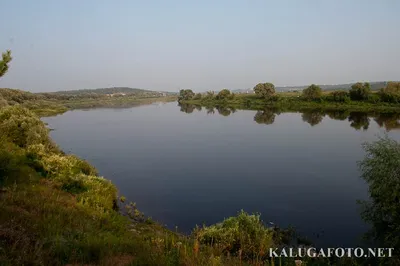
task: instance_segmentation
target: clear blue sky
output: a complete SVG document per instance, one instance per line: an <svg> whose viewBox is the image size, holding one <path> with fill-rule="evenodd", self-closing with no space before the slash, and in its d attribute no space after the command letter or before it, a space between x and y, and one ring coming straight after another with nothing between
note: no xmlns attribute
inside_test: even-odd
<svg viewBox="0 0 400 266"><path fill-rule="evenodd" d="M271 82L276 85L331 84L361 81L400 80L400 0L338 0L326 1L316 0L270 1L252 0L152 1L116 0L112 1L88 0L55 1L51 0L0 0L1 20L0 27L0 51L11 49L14 57L8 74L0 79L0 87L18 88L33 91L48 91L121 86L174 91L180 88L191 88L195 90L252 88L257 82Z"/></svg>

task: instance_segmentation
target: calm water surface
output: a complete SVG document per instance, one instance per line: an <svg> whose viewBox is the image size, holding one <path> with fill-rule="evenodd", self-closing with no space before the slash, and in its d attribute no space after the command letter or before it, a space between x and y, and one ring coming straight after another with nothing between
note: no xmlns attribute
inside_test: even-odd
<svg viewBox="0 0 400 266"><path fill-rule="evenodd" d="M178 230L188 232L197 224L211 224L233 215L241 209L250 212L260 212L264 221L271 222L284 227L292 225L302 234L314 240L315 244L325 246L356 246L362 234L367 228L359 216L359 210L356 200L368 198L367 185L360 179L356 162L363 157L362 142L375 140L377 135L385 133L385 126L390 129L389 136L400 141L399 121L388 120L384 117L375 119L353 113L350 117L340 115L330 115L343 120L334 120L327 115L311 113L284 113L276 115L270 112L215 110L197 110L191 107L178 107L176 103L145 105L128 109L95 109L87 111L70 111L62 115L44 119L54 130L50 135L64 151L76 154L92 163L101 173L119 187L120 193L136 203L143 212L171 228L178 226Z"/></svg>

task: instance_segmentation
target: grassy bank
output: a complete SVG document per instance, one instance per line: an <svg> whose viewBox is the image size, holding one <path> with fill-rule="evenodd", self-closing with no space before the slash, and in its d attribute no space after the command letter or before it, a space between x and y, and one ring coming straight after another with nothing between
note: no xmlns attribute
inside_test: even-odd
<svg viewBox="0 0 400 266"><path fill-rule="evenodd" d="M274 109L278 109L283 112L288 111L301 111L314 110L337 111L371 112L400 112L400 104L383 102L379 101L377 97L372 96L369 100L361 101L353 101L349 100L345 102L335 102L329 93L324 93L322 97L317 100L307 100L303 99L301 93L275 93L277 94L269 99L262 98L254 94L235 94L229 98L219 99L216 97L206 96L196 99L195 97L188 100L181 100L180 103L198 105L208 107L215 107L222 106L236 109L255 110Z"/></svg>
<svg viewBox="0 0 400 266"><path fill-rule="evenodd" d="M157 102L167 102L174 101L178 98L174 96L154 97L143 95L131 95L112 97L102 94L65 95L53 93L31 93L19 90L11 89L0 89L0 107L11 105L22 105L40 116L50 116L63 113L68 110L92 108L123 108L137 106Z"/></svg>

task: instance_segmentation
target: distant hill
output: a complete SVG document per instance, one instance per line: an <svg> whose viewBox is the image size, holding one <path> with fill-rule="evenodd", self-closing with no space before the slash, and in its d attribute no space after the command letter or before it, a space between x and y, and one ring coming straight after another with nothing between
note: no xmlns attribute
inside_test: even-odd
<svg viewBox="0 0 400 266"><path fill-rule="evenodd" d="M122 87L112 87L110 88L86 89L78 90L60 91L54 92L55 94L68 95L97 94L101 95L112 94L122 93L128 95L143 95L147 94L164 93L170 95L174 94L175 93L160 91L156 91L140 89L136 88Z"/></svg>

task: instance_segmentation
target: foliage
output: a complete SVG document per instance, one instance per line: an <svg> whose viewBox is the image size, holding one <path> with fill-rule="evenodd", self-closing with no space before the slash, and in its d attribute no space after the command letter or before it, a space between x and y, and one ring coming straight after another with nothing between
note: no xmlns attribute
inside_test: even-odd
<svg viewBox="0 0 400 266"><path fill-rule="evenodd" d="M201 243L211 245L220 249L224 253L228 252L228 253L241 256L248 259L261 258L267 254L270 247L273 247L273 230L266 227L261 220L259 214L254 214L250 215L242 210L237 215L237 216L226 219L221 223L207 227L206 226L194 232L197 240Z"/></svg>
<svg viewBox="0 0 400 266"><path fill-rule="evenodd" d="M29 110L18 105L4 108L0 109L0 132L7 138L12 142L21 147L27 147L28 145L43 144L49 144L48 131L45 127L40 119Z"/></svg>
<svg viewBox="0 0 400 266"><path fill-rule="evenodd" d="M2 53L2 60L0 60L0 77L4 76L4 74L8 71L9 67L9 64L12 59L11 55L11 51L9 50L5 51L7 52Z"/></svg>
<svg viewBox="0 0 400 266"><path fill-rule="evenodd" d="M256 95L259 97L267 99L273 95L275 94L275 86L271 83L258 83L253 89Z"/></svg>
<svg viewBox="0 0 400 266"><path fill-rule="evenodd" d="M197 93L193 98L195 100L200 100L202 98L202 94L201 93Z"/></svg>
<svg viewBox="0 0 400 266"><path fill-rule="evenodd" d="M394 248L394 252L399 256L400 244L400 144L386 136L373 143L368 143L364 144L366 155L364 159L359 163L360 168L362 172L362 178L366 181L369 186L369 190L371 201L367 202L363 202L364 211L363 212L363 218L367 221L371 223L373 227L369 235L371 238L378 242L380 247L390 247Z"/></svg>
<svg viewBox="0 0 400 266"><path fill-rule="evenodd" d="M363 83L359 82L356 83L351 86L350 92L349 90L351 100L356 100L354 101L361 100L367 100L371 92L370 85L368 82Z"/></svg>
<svg viewBox="0 0 400 266"><path fill-rule="evenodd" d="M346 103L350 101L350 94L348 92L344 91L335 91L331 93L332 96L334 101L337 102L342 102Z"/></svg>
<svg viewBox="0 0 400 266"><path fill-rule="evenodd" d="M195 93L190 89L185 89L187 90L182 89L179 94L178 101L189 100L191 100L195 95Z"/></svg>
<svg viewBox="0 0 400 266"><path fill-rule="evenodd" d="M225 89L221 90L216 96L217 101L218 100L222 100L231 99L233 98L234 94L229 91L231 90Z"/></svg>
<svg viewBox="0 0 400 266"><path fill-rule="evenodd" d="M213 91L207 91L205 97L203 99L209 100L214 98L215 94L215 92Z"/></svg>
<svg viewBox="0 0 400 266"><path fill-rule="evenodd" d="M386 87L381 89L380 94L381 97L384 102L396 103L400 103L400 82L388 82L387 86Z"/></svg>
<svg viewBox="0 0 400 266"><path fill-rule="evenodd" d="M303 90L302 95L304 99L309 100L315 100L321 98L322 94L322 91L320 87L314 84L312 84L307 88Z"/></svg>

